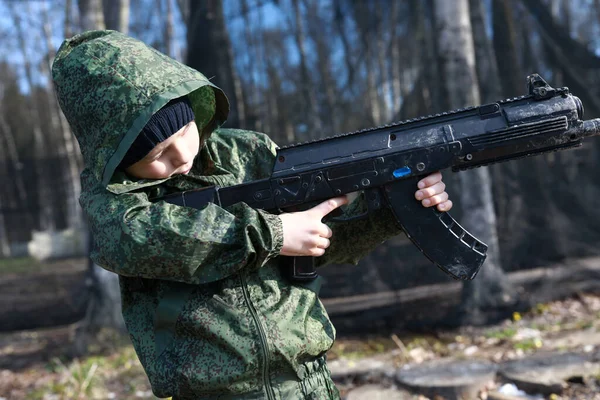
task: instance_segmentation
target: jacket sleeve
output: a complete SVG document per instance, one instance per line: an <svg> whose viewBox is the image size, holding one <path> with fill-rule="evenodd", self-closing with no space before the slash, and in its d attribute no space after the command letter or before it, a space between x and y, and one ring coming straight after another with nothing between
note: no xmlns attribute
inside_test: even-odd
<svg viewBox="0 0 600 400"><path fill-rule="evenodd" d="M202 209L180 207L162 202L150 202L144 192L127 193L115 195L99 185L89 170L82 173L82 194L80 203L88 219L94 240L91 259L99 265L120 275L127 276L170 280L198 284L219 280L249 266L261 266L268 260L278 255L283 243L283 235L280 217L258 210L253 209L242 203L224 209L211 203Z"/></svg>
<svg viewBox="0 0 600 400"><path fill-rule="evenodd" d="M316 258L316 266L323 266L329 264L351 264L356 265L360 259L368 254L379 245L388 239L402 232L391 210L387 206L369 214L363 219L344 222L328 222L327 224L332 230L333 234L330 241L330 245L323 256ZM356 200L349 204L344 211L344 217L354 216L367 211L363 196L359 196Z"/></svg>

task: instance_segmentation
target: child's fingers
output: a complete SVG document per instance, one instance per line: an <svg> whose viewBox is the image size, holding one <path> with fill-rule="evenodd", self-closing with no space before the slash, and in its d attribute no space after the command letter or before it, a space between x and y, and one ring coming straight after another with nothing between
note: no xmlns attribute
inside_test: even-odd
<svg viewBox="0 0 600 400"><path fill-rule="evenodd" d="M444 182L440 181L433 185L433 186L418 190L415 194L415 198L418 200L422 200L442 193L445 191L446 186Z"/></svg>
<svg viewBox="0 0 600 400"><path fill-rule="evenodd" d="M451 200L447 200L447 201L440 203L437 205L437 209L440 211L446 212L450 210L452 208L453 204Z"/></svg>
<svg viewBox="0 0 600 400"><path fill-rule="evenodd" d="M418 188L422 189L423 188L430 186L432 186L443 179L442 178L441 172L437 171L437 172L431 174L426 177L418 182Z"/></svg>
<svg viewBox="0 0 600 400"><path fill-rule="evenodd" d="M323 237L324 238L331 238L332 236L332 231L330 227L325 224L321 224L320 228L318 232L319 236Z"/></svg>
<svg viewBox="0 0 600 400"><path fill-rule="evenodd" d="M326 238L322 237L319 237L316 241L315 246L319 248L324 249L328 248L330 245L330 240Z"/></svg>
<svg viewBox="0 0 600 400"><path fill-rule="evenodd" d="M325 248L315 247L309 250L309 255L313 257L319 257L325 254Z"/></svg>
<svg viewBox="0 0 600 400"><path fill-rule="evenodd" d="M340 196L338 197L332 198L325 201L312 208L311 211L318 213L321 218L325 217L328 214L337 208L348 203L348 198L345 196Z"/></svg>
<svg viewBox="0 0 600 400"><path fill-rule="evenodd" d="M444 202L448 200L448 194L445 192L425 199L421 202L423 206L428 207L436 205Z"/></svg>

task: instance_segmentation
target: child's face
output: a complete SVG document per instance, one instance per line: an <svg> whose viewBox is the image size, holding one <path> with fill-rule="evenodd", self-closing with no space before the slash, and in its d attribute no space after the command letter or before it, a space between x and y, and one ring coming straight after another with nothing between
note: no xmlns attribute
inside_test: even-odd
<svg viewBox="0 0 600 400"><path fill-rule="evenodd" d="M177 132L164 141L160 143L149 153L142 159L124 170L130 175L137 178L150 179L162 179L178 174L186 174L190 171L194 159L198 153L199 149L199 135L197 126L193 120Z"/></svg>

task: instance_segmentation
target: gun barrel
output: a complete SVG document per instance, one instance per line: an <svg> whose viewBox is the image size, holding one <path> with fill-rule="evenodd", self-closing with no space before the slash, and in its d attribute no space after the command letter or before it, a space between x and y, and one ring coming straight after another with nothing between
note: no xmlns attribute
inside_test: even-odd
<svg viewBox="0 0 600 400"><path fill-rule="evenodd" d="M585 121L583 121L583 124L581 128L582 132L582 137L585 138L585 137L600 136L600 118Z"/></svg>

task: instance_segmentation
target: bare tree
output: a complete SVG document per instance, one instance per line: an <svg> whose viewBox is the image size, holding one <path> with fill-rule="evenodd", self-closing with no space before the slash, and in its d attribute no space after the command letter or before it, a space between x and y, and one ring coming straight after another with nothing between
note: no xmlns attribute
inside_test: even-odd
<svg viewBox="0 0 600 400"><path fill-rule="evenodd" d="M119 283L117 275L95 264L90 259L88 263L88 282L90 294L85 318L79 325L75 341L75 351L85 354L89 342L102 326L125 332L125 325L120 311L121 303ZM101 6L101 0L78 0L80 19L83 30L104 29L104 17ZM88 248L91 250L94 243L90 233ZM128 16L128 12L122 12ZM116 23L113 19L110 23ZM124 22L119 19L119 23Z"/></svg>
<svg viewBox="0 0 600 400"><path fill-rule="evenodd" d="M174 20L172 4L171 0L165 0L166 4L165 3L166 9L164 14L165 18L164 39L165 53L170 56L174 57L173 45L174 29ZM162 1L158 0L161 4L162 7Z"/></svg>
<svg viewBox="0 0 600 400"><path fill-rule="evenodd" d="M128 33L129 22L130 4L130 0L102 0L102 5L103 13L106 29L116 30L126 34ZM97 7L97 5L93 3L92 7Z"/></svg>
<svg viewBox="0 0 600 400"><path fill-rule="evenodd" d="M297 49L299 53L300 61L300 90L303 96L306 106L310 113L305 117L308 125L308 134L306 139L313 139L322 135L322 125L318 110L318 102L314 90L313 84L309 70L307 58L306 40L299 0L292 0L294 20L293 27L294 25L294 38Z"/></svg>
<svg viewBox="0 0 600 400"><path fill-rule="evenodd" d="M97 29L106 29L105 22L102 6L102 0L78 0L79 16L79 21L82 31L92 30Z"/></svg>
<svg viewBox="0 0 600 400"><path fill-rule="evenodd" d="M27 98L31 118L30 121L32 127L34 142L34 165L38 190L37 193L37 203L40 210L38 228L42 230L53 230L55 226L55 222L54 209L48 199L51 198L46 178L46 171L42 163L47 153L48 148L42 132L39 105L36 100L35 96L28 96ZM34 73L31 60L27 51L27 46L25 38L26 33L23 27L21 16L16 10L14 5L9 5L9 9L16 28L19 47L23 60L26 79L30 90L33 92L35 86L33 78Z"/></svg>
<svg viewBox="0 0 600 400"><path fill-rule="evenodd" d="M80 152L77 144L68 126L68 122L61 111L54 90L46 90L48 102L52 109L50 113L52 130L59 133L62 140L59 144L59 153L66 161L66 168L63 168L65 176L63 180L67 185L67 193L66 197L67 209L67 226L79 230L82 223L82 215L78 200L81 190L79 175L82 162ZM51 67L55 54L52 27L45 2L41 7L43 36L46 47L45 51L46 55L42 68L44 75L50 76Z"/></svg>
<svg viewBox="0 0 600 400"><path fill-rule="evenodd" d="M231 105L231 111L228 118L228 126L238 127L240 119L244 118L244 109L242 89L241 83L233 64L233 56L232 49L224 18L222 0L210 0L202 2L189 0L189 17L187 27L187 64L203 73L224 91L228 97Z"/></svg>
<svg viewBox="0 0 600 400"><path fill-rule="evenodd" d="M325 135L331 135L336 133L340 133L341 128L339 110L336 97L336 83L333 77L331 55L333 51L329 38L334 34L328 31L331 24L326 20L326 16L321 15L318 8L319 2L312 0L310 2L303 0L307 10L307 31L316 48L316 54L319 60L316 66L316 70L319 76L319 91L324 93L324 97L323 106L318 110L318 114L321 120Z"/></svg>
<svg viewBox="0 0 600 400"><path fill-rule="evenodd" d="M378 125L382 123L383 117L380 100L378 93L377 55L376 34L374 30L375 24L373 23L374 19L370 9L372 4L365 2L353 2L353 17L358 30L359 39L366 56L363 60L366 71L366 79L367 91L365 99L366 101L365 107L370 110L370 118L369 125Z"/></svg>
<svg viewBox="0 0 600 400"><path fill-rule="evenodd" d="M500 263L498 241L496 230L496 217L493 205L490 174L488 168L478 168L460 173L460 205L464 211L462 219L465 227L489 246L487 259L479 274L477 279L464 285L462 309L464 314L464 320L473 323L481 323L482 309L497 308L511 302L512 298ZM480 104L480 99L475 67L475 55L470 18L468 0L459 0L452 2L441 0L434 0L439 61L443 75L441 80L446 88L448 107L453 109Z"/></svg>

